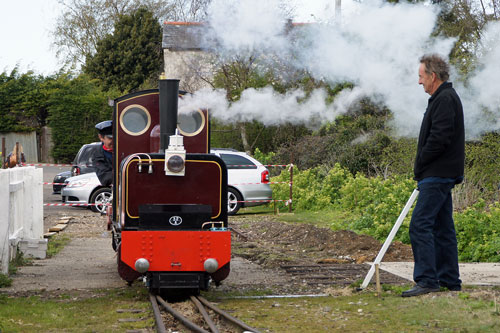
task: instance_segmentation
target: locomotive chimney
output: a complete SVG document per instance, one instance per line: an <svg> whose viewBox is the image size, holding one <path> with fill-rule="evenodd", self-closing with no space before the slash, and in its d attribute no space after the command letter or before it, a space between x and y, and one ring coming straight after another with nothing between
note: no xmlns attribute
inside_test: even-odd
<svg viewBox="0 0 500 333"><path fill-rule="evenodd" d="M160 122L160 152L162 153L169 147L169 136L174 135L177 127L178 98L179 94L179 79L159 79L159 100Z"/></svg>

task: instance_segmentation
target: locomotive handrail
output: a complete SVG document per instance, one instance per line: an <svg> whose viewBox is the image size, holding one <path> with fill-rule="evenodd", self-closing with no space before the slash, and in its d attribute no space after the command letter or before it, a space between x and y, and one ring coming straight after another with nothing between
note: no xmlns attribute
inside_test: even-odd
<svg viewBox="0 0 500 333"><path fill-rule="evenodd" d="M201 229L202 229L206 226L204 225L211 224L212 226L213 229L215 224L221 224L223 228L224 226L224 222L222 221L208 221L210 222L206 222L202 224Z"/></svg>

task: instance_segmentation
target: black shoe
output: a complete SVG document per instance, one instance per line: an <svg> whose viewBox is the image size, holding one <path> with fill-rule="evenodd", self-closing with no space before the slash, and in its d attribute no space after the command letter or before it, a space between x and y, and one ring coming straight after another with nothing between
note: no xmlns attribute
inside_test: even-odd
<svg viewBox="0 0 500 333"><path fill-rule="evenodd" d="M414 286L414 287L406 291L402 292L402 297L408 297L417 296L433 292L437 292L441 290L438 288L432 288L424 287L417 285Z"/></svg>
<svg viewBox="0 0 500 333"><path fill-rule="evenodd" d="M461 291L461 285L457 285L453 286L441 286L449 290L450 291Z"/></svg>

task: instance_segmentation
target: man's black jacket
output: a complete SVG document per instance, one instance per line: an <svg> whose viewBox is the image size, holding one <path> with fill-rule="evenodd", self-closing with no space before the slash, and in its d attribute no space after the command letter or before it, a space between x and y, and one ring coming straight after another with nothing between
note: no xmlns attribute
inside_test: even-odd
<svg viewBox="0 0 500 333"><path fill-rule="evenodd" d="M452 87L452 83L444 82L434 93L429 99L427 108L422 123L418 140L417 153L414 168L414 179L418 181L424 178L429 177L458 178L463 177L464 171L465 147L464 120L462 104L456 92Z"/></svg>
<svg viewBox="0 0 500 333"><path fill-rule="evenodd" d="M94 163L96 170L96 174L102 185L107 186L111 185L113 180L112 165L112 154L104 151L103 145L102 145L95 148L94 153Z"/></svg>

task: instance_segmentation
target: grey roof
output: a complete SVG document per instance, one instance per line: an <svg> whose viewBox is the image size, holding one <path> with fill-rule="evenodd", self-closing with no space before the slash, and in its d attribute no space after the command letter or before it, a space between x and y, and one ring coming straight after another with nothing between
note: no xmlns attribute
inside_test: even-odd
<svg viewBox="0 0 500 333"><path fill-rule="evenodd" d="M163 29L162 46L164 49L177 50L201 50L204 43L203 33L206 28L203 24L186 22L164 22Z"/></svg>
<svg viewBox="0 0 500 333"><path fill-rule="evenodd" d="M163 26L162 49L177 50L203 50L216 48L217 42L214 38L214 34L210 32L210 26L207 24L195 22L164 22ZM294 38L295 32L294 30L301 30L296 28L304 26L309 26L309 24L295 23L289 21L284 24L283 34L284 33L292 39Z"/></svg>

